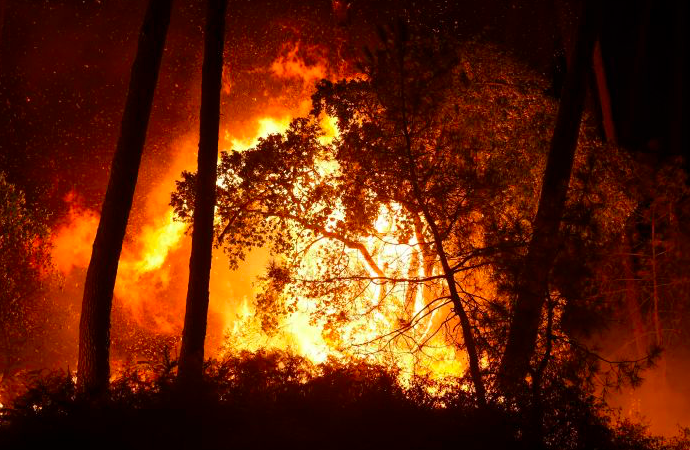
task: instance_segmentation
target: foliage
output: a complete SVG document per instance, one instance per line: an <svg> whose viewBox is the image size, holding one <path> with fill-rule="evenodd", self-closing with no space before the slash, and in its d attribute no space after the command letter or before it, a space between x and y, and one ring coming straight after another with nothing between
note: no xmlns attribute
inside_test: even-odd
<svg viewBox="0 0 690 450"><path fill-rule="evenodd" d="M49 279L51 267L49 249L47 218L40 208L28 207L23 192L7 180L4 173L0 172L0 370L1 380L10 376L17 367L25 351L41 332L43 323L46 319L46 312L41 310L45 284Z"/></svg>
<svg viewBox="0 0 690 450"><path fill-rule="evenodd" d="M688 330L684 325L690 317L690 311L686 300L690 294L690 278L686 270L690 265L690 234L686 225L690 212L690 190L687 173L682 170L683 163L680 159L663 162L639 164L633 180L636 203L634 212L629 219L625 229L629 239L628 248L620 250L629 260L635 281L629 288L637 291L636 296L643 322L643 336L637 336L644 348L655 346L671 348L688 341Z"/></svg>
<svg viewBox="0 0 690 450"><path fill-rule="evenodd" d="M547 87L541 78L495 46L476 42L456 43L435 32L402 27L382 33L381 45L362 62L362 77L333 83L325 80L317 86L311 116L295 120L285 134L264 138L253 150L223 153L219 172L217 241L227 252L232 267L252 248L269 245L279 262L270 269L256 302L265 331L275 330L280 319L295 309L300 298L310 298L334 347L355 344L370 351L395 348L408 352L421 352L432 337L446 331L446 342L462 347L470 337L477 341L478 355L488 356L484 376L490 380L501 354L516 277L522 266L538 197L540 181L555 114L555 102L545 94ZM582 126L573 178L563 224L561 251L551 276L551 326L542 328L535 368L557 356L567 359L579 339L600 328L610 305L602 301L594 279L597 265L617 241L617 234L636 205L625 178L636 166L626 154L597 140L595 130L585 122ZM171 203L182 218L189 218L194 175L185 172ZM325 115L337 118L339 135L331 144L324 140L319 123ZM395 318L379 328L378 340L362 331L373 324L377 314ZM456 332L457 314L469 316L461 336ZM452 300L451 283L459 292L459 303Z"/></svg>
<svg viewBox="0 0 690 450"><path fill-rule="evenodd" d="M363 63L363 78L320 83L313 98L314 109L310 117L295 120L285 134L270 136L250 151L223 153L219 170L217 238L228 253L232 267L252 248L270 244L291 282L258 297L258 306L275 305L278 293L290 303L301 297L318 299L317 309L332 330L375 311L397 318L397 326L383 330L407 351L422 348L430 335L435 335L454 319L441 320L449 311L448 276L457 280L474 322L483 314L475 299L484 296L482 278L491 256L507 246L497 238L488 246L481 236L492 228L522 227L534 208L534 186L548 141L547 134L555 105L543 93L545 85L531 72L494 47L469 42L456 51L439 35L407 32L403 27L393 37L383 36L382 46ZM171 202L181 217L189 219L195 175L185 173ZM340 136L331 144L325 143L318 122L326 114L337 119ZM434 320L432 333L418 332L416 325ZM345 345L353 340L345 336L333 336L334 345ZM448 334L450 341L462 345L464 340ZM443 270L441 259L447 260L450 267ZM389 347L389 339L374 346ZM455 312L463 305L453 299Z"/></svg>
<svg viewBox="0 0 690 450"><path fill-rule="evenodd" d="M495 46L474 42L459 44L438 33L400 25L392 31L382 31L381 44L361 63L361 77L335 82L324 80L318 84L310 117L296 119L283 135L271 135L248 151L223 153L219 170L217 244L225 249L233 267L253 248L270 245L274 257L256 301L262 328L268 335L278 329L280 321L308 299L330 345L371 352L396 350L422 356L439 345L435 338L445 332L444 343L466 351L475 392L484 379L495 402L501 394L491 387L506 337L511 304L531 233L546 152L554 122L555 106L542 79ZM620 148L602 144L588 119L583 120L561 231L558 257L550 273L548 299L529 376L531 384L510 407L525 412L524 431L551 438L554 448L591 448L590 443L614 433L598 411L605 409L594 394L626 382L639 383L641 372L656 361L659 349L621 361L608 360L595 351L592 336L606 327L619 305L610 300L610 269L621 250L621 237L635 215L646 217L663 207L667 226L654 228L665 243L651 238L653 254L675 253L665 261L665 275L653 275L654 287L672 279L675 293L687 288L684 274L679 273L684 246L679 225L685 213L678 199L685 198L682 177L662 170L643 183L630 181L631 174L645 173L641 164ZM195 174L185 173L171 202L181 218L189 219ZM339 135L330 143L318 125L327 116L337 119ZM557 424L570 420L587 424L588 438L565 427L560 435Z"/></svg>
<svg viewBox="0 0 690 450"><path fill-rule="evenodd" d="M206 362L204 384L193 400L175 390L175 362L165 358L153 368L153 372L131 369L112 382L108 397L87 400L78 395L71 373L58 372L29 380L29 390L0 414L0 436L5 448L25 448L40 445L69 445L79 448L97 441L114 448L180 448L193 443L196 448L248 447L321 448L457 448L459 442L466 448L527 448L522 439L529 425L520 415L495 405L483 410L476 409L468 393L419 379L406 386L399 385L395 374L377 366L330 363L316 366L299 357L284 353L259 352L230 355L222 360ZM615 425L600 415L591 398L574 388L554 387L548 391L553 409L549 411L547 425L547 449L680 449L687 440L687 433L669 441L648 435L645 430L627 423ZM442 395L430 393L430 388L435 388Z"/></svg>

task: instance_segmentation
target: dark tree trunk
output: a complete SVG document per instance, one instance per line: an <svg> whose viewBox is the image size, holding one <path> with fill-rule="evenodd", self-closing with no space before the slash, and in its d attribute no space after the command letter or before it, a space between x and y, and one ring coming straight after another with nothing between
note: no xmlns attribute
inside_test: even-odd
<svg viewBox="0 0 690 450"><path fill-rule="evenodd" d="M157 80L170 18L172 0L151 0L148 7L140 33L136 57L132 67L130 83L121 126L121 132L113 160L107 189L85 282L80 324L78 368L78 384L80 391L96 395L107 390L109 379L110 318L112 299L119 259L137 180L155 88Z"/></svg>
<svg viewBox="0 0 690 450"><path fill-rule="evenodd" d="M475 390L478 407L486 407L486 392L480 366L480 356L476 343L472 326L457 289L454 270L450 267L443 244L443 240L439 231L437 223L425 203L418 181L418 177L413 167L411 139L404 113L403 116L403 133L405 138L408 157L410 161L410 179L413 189L415 198L425 220L433 236L433 248L441 264L444 276L449 292L454 311L458 316L464 343L468 357L470 374ZM433 260L430 246L422 245L422 249L426 252L425 262ZM416 232L420 243L424 241L422 231L421 221L415 224L417 230Z"/></svg>
<svg viewBox="0 0 690 450"><path fill-rule="evenodd" d="M585 97L587 80L592 61L594 46L598 35L600 20L598 0L585 0L573 54L562 92L556 123L545 170L538 209L534 223L532 236L523 268L517 282L517 298L513 308L507 342L499 373L499 381L505 392L509 393L521 384L530 367L530 360L534 353L544 304L548 291L548 277L557 253L559 242L559 230L574 158Z"/></svg>
<svg viewBox="0 0 690 450"><path fill-rule="evenodd" d="M220 97L223 56L226 0L209 0L207 6L204 59L202 70L202 93L200 119L200 135L193 224L192 245L185 317L179 366L179 377L181 385L190 386L200 382L203 374L204 346L209 298L209 286L212 255L213 227L215 200L220 108Z"/></svg>
<svg viewBox="0 0 690 450"><path fill-rule="evenodd" d="M432 232L436 249L445 277L454 311L458 316L465 346L468 355L470 376L473 382L478 406L482 407L486 407L486 394L480 364L480 356L477 347L472 326L456 286L455 273L452 269L447 259L438 228L426 207L423 207L424 215Z"/></svg>
<svg viewBox="0 0 690 450"><path fill-rule="evenodd" d="M612 111L611 101L600 41L597 41L594 48L593 61L597 95L604 133L607 142L613 144L617 142L615 127Z"/></svg>

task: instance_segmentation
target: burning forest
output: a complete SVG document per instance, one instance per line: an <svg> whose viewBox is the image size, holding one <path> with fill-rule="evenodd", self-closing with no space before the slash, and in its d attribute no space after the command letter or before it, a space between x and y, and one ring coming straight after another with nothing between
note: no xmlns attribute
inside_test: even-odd
<svg viewBox="0 0 690 450"><path fill-rule="evenodd" d="M371 448L690 449L690 385L685 378L690 345L686 324L690 318L690 181L688 177L687 6L681 1L623 5L594 1L481 2L180 0L24 2L0 1L0 440L12 449L60 443L78 447L173 448Z"/></svg>

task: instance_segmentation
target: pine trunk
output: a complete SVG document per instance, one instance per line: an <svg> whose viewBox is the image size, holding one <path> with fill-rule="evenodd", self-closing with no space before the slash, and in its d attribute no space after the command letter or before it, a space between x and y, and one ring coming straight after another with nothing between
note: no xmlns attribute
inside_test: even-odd
<svg viewBox="0 0 690 450"><path fill-rule="evenodd" d="M594 47L598 34L600 18L598 0L585 0L574 51L563 88L543 181L540 199L525 262L517 283L517 298L513 308L507 342L499 373L499 381L505 392L509 393L522 383L530 367L530 361L534 353L544 304L548 293L548 281L550 270L555 260L559 243L559 230L576 149L587 84L587 80L592 61Z"/></svg>
<svg viewBox="0 0 690 450"><path fill-rule="evenodd" d="M200 119L200 134L193 224L192 245L189 269L189 279L186 303L186 309L179 366L180 384L188 387L199 383L203 375L204 343L206 332L209 292L210 273L212 257L213 225L215 200L220 108L220 97L223 56L226 0L209 0L207 6L204 59L202 69L202 93Z"/></svg>
<svg viewBox="0 0 690 450"><path fill-rule="evenodd" d="M604 132L607 143L616 144L617 140L610 96L600 41L597 41L595 45L593 59L594 70L598 99Z"/></svg>
<svg viewBox="0 0 690 450"><path fill-rule="evenodd" d="M137 180L155 88L157 80L170 18L172 0L150 0L139 37L137 52L132 68L129 88L121 126L121 132L113 160L107 189L85 282L79 332L78 385L80 391L91 394L98 394L107 390L109 379L110 318L113 292L121 250Z"/></svg>

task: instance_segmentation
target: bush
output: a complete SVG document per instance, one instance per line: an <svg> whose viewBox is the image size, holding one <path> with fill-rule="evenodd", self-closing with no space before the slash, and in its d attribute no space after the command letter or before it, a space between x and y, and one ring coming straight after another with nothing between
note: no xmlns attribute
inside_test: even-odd
<svg viewBox="0 0 690 450"><path fill-rule="evenodd" d="M521 437L525 436L523 411L506 411L498 403L479 411L472 403L471 396L449 380L447 385L419 378L404 386L399 383L397 375L382 367L359 363L346 364L333 361L316 366L302 358L279 352L256 352L228 356L221 361L207 361L205 381L201 389L193 395L177 392L175 382L175 362L166 358L154 367L125 370L112 384L106 398L86 399L77 394L74 378L67 372L58 372L27 380L29 387L0 417L0 440L6 449L62 446L100 448L305 448L333 449L522 448ZM584 396L572 392L559 398L568 405L550 404L549 448L656 449L678 449L684 448L649 436L644 430L622 427L614 428L599 418Z"/></svg>

